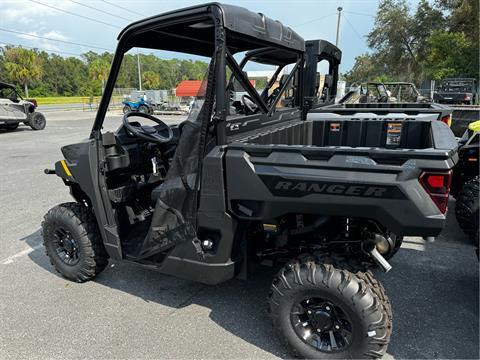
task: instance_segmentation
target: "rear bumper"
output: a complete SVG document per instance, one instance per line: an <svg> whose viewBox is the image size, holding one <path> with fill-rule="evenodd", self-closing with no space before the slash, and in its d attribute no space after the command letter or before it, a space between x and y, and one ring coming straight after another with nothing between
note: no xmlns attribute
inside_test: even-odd
<svg viewBox="0 0 480 360"><path fill-rule="evenodd" d="M229 150L227 163L229 210L237 217L246 220L265 220L277 218L290 213L312 214L373 219L398 235L421 236L437 236L445 226L446 215L442 213L427 193L418 180L424 169L439 171L447 171L453 167L454 163L453 159L412 159L399 166L378 163L367 157L336 154L327 160L311 160L298 153L272 153L268 156L256 157L239 150Z"/></svg>
<svg viewBox="0 0 480 360"><path fill-rule="evenodd" d="M434 101L441 103L448 104L455 104L459 103L466 102L473 100L473 95L469 93L436 93L438 94L434 94ZM468 97L468 99L465 98Z"/></svg>

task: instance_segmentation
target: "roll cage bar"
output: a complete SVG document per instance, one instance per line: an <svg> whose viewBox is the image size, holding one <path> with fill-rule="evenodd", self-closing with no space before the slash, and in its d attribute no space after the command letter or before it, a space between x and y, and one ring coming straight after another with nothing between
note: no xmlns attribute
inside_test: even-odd
<svg viewBox="0 0 480 360"><path fill-rule="evenodd" d="M269 63L272 65L277 65L278 67L261 95L260 96L242 70L246 63L250 60L255 60L255 55L266 51L265 48L251 53L247 53L240 63L239 65L229 51L227 51L227 62L231 69L235 78L240 81L244 88L252 98L261 111L269 116L273 113L277 104L288 85L303 62L303 57L300 53L295 57L290 58L291 62L289 60L277 63L273 62ZM293 68L283 85L282 85L278 94L269 107L263 99L264 94L274 83L284 66L291 63L296 63ZM271 49L267 49L269 52Z"/></svg>
<svg viewBox="0 0 480 360"><path fill-rule="evenodd" d="M271 19L260 13L255 13L240 7L215 3L210 3L169 12L132 23L119 34L117 46L105 88L91 132L90 139L100 139L100 133L123 58L124 53L134 47L163 50L176 51L214 58L216 87L215 91L216 103L213 119L217 129L217 144L226 144L226 117L227 113L226 74L226 68L227 64L262 111L270 115L273 110L268 107L242 72L240 67L233 57L234 53L272 47L287 50L297 53L298 58L294 70L298 69L305 49L305 41L291 29ZM286 83L292 79L291 75Z"/></svg>

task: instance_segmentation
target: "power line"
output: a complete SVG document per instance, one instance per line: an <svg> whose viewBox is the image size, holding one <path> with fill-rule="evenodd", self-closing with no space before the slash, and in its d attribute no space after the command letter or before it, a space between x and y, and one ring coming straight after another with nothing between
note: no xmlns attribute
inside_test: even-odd
<svg viewBox="0 0 480 360"><path fill-rule="evenodd" d="M368 17L375 18L375 16L370 14L361 13L348 11L343 11L350 14L364 16Z"/></svg>
<svg viewBox="0 0 480 360"><path fill-rule="evenodd" d="M79 43L63 40L46 37L27 33L22 32L8 29L0 28L0 31L18 34L35 38L37 38L46 40L59 42L68 44L80 46L93 48L103 50L109 51L113 51L113 49L110 49L97 46Z"/></svg>
<svg viewBox="0 0 480 360"><path fill-rule="evenodd" d="M127 18L117 15L109 13L106 11L90 6L77 1L72 0L68 0L71 2L84 7L100 12L110 16L118 18L124 20L129 21L129 22L134 20Z"/></svg>
<svg viewBox="0 0 480 360"><path fill-rule="evenodd" d="M350 26L352 29L362 42L365 42L365 40L359 33L355 28L352 23L351 23L345 15L343 17Z"/></svg>
<svg viewBox="0 0 480 360"><path fill-rule="evenodd" d="M28 0L31 2L62 12L70 15L75 16L89 20L95 22L105 25L115 28L120 29L118 26L108 23L95 19L82 15L72 12L55 7L51 5L46 4L36 0Z"/></svg>
<svg viewBox="0 0 480 360"><path fill-rule="evenodd" d="M37 47L33 47L25 45L20 44L20 45L7 44L6 46L18 47L36 50L42 50L48 52L58 53L72 55L77 56L81 56L82 54L75 53L64 51L58 50L48 49Z"/></svg>
<svg viewBox="0 0 480 360"><path fill-rule="evenodd" d="M146 17L147 15L140 13L130 9L125 8L117 4L115 4L105 0L100 0L103 2L110 5L121 9L126 11L130 13L133 13L139 15L143 17Z"/></svg>
<svg viewBox="0 0 480 360"><path fill-rule="evenodd" d="M303 23L295 25L294 27L297 27L312 23L313 22L314 22L324 19L333 15L335 15L335 13L333 13L322 17L313 19Z"/></svg>

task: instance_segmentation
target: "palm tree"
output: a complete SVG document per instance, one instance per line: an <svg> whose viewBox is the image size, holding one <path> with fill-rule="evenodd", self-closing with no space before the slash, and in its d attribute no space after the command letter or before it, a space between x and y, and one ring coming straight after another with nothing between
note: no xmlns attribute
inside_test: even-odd
<svg viewBox="0 0 480 360"><path fill-rule="evenodd" d="M19 83L24 87L26 97L28 98L28 84L41 78L43 71L42 63L36 52L34 51L19 47L17 48L8 48L4 51L5 63L4 65L10 79Z"/></svg>
<svg viewBox="0 0 480 360"><path fill-rule="evenodd" d="M89 71L90 75L93 80L100 80L102 84L102 96L104 91L105 86L105 82L108 76L109 72L110 65L109 64L106 60L101 58L97 58L90 63L89 67Z"/></svg>
<svg viewBox="0 0 480 360"><path fill-rule="evenodd" d="M159 74L153 71L145 71L142 75L143 84L146 90L147 89L158 89L160 85L160 78Z"/></svg>

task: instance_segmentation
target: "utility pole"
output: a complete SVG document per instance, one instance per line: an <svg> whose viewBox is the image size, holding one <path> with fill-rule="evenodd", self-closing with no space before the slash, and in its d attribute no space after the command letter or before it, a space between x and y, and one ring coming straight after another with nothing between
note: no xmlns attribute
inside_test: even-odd
<svg viewBox="0 0 480 360"><path fill-rule="evenodd" d="M339 38L339 32L340 26L341 12L343 9L342 7L338 7L337 9L338 13L337 25L336 34L336 44L335 44L338 48Z"/></svg>
<svg viewBox="0 0 480 360"><path fill-rule="evenodd" d="M142 84L141 77L140 60L140 55L138 51L137 54L137 65L138 71L139 87L139 91L142 91Z"/></svg>

